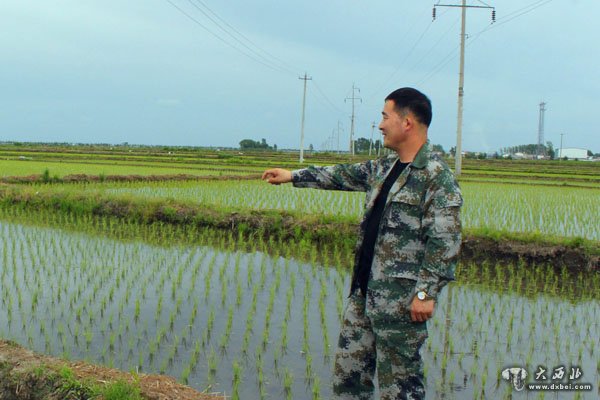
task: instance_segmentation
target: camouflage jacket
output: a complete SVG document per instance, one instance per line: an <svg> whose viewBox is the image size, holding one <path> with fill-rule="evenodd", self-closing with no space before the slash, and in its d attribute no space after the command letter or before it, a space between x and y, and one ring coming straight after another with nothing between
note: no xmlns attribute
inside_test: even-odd
<svg viewBox="0 0 600 400"><path fill-rule="evenodd" d="M435 298L443 286L454 278L454 272L461 243L460 208L463 202L459 186L447 164L437 155L432 153L429 142L419 150L413 162L406 167L390 190L384 209L375 246L370 279L402 278L415 281L415 292L423 290L429 295ZM343 164L326 167L313 166L303 169L292 171L292 183L297 187L366 192L365 211L360 230L355 261L357 263L364 235L365 221L368 217L385 179L398 157L394 154L383 158L354 164Z"/></svg>

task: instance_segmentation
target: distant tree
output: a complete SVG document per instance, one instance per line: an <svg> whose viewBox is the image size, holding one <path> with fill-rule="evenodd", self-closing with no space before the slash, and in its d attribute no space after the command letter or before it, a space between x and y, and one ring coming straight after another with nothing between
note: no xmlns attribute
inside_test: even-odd
<svg viewBox="0 0 600 400"><path fill-rule="evenodd" d="M456 150L456 146L455 148L454 146L450 148L449 153L452 157L455 157Z"/></svg>
<svg viewBox="0 0 600 400"><path fill-rule="evenodd" d="M277 146L275 143L273 146L273 150L276 151L277 151Z"/></svg>
<svg viewBox="0 0 600 400"><path fill-rule="evenodd" d="M255 141L251 139L245 139L239 142L240 148L240 149L244 150L245 149L252 149L257 147L258 143Z"/></svg>
<svg viewBox="0 0 600 400"><path fill-rule="evenodd" d="M505 148L501 149L503 154L509 154L522 153L527 154L534 155L538 154L538 144L527 144L525 145L519 145ZM543 144L539 150L540 155L547 155L551 158L556 158L557 152L552 143L548 141L545 146Z"/></svg>
<svg viewBox="0 0 600 400"><path fill-rule="evenodd" d="M359 138L354 141L354 147L355 153L364 153L368 152L370 144L369 140L365 138Z"/></svg>
<svg viewBox="0 0 600 400"><path fill-rule="evenodd" d="M593 157L593 152L589 150L587 150L587 156L589 157Z"/></svg>
<svg viewBox="0 0 600 400"><path fill-rule="evenodd" d="M546 151L550 159L554 159L556 154L555 155L555 150L551 141L547 141L546 144Z"/></svg>
<svg viewBox="0 0 600 400"><path fill-rule="evenodd" d="M311 154L312 154L313 150L314 152L314 148L313 144L309 144L309 148L308 149Z"/></svg>
<svg viewBox="0 0 600 400"><path fill-rule="evenodd" d="M257 150L258 149L267 150L272 148L267 144L266 139L262 139L261 142L255 141L251 139L245 139L239 142L240 148L240 149L245 150L253 149Z"/></svg>
<svg viewBox="0 0 600 400"><path fill-rule="evenodd" d="M525 145L519 145L506 148L504 150L505 153L514 154L519 152L521 153L535 155L533 154L538 154L538 144L527 144ZM540 150L541 155L548 154L549 156L550 150L547 145L551 145L551 142L547 142L547 144L542 146Z"/></svg>

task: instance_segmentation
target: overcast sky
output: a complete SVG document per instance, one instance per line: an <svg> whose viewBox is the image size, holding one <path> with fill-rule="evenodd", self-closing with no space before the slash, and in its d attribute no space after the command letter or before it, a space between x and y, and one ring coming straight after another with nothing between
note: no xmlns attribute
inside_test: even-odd
<svg viewBox="0 0 600 400"><path fill-rule="evenodd" d="M460 30L460 8L438 7L436 21L431 21L434 1L362 0L228 0L61 0L47 1L1 0L0 5L0 81L0 141L34 141L184 145L237 147L241 139L264 139L280 148L299 148L304 72L313 79L307 82L305 147L338 149L338 125L342 150L349 146L352 87L357 86L355 137L371 137L373 121L378 125L384 97L397 87L412 86L424 91L433 101L434 113L429 135L432 142L442 144L446 150L455 144ZM546 101L545 140L559 147L563 135L563 147L581 147L600 153L598 114L600 110L600 54L597 41L600 37L600 0L485 0L496 9L497 22L491 25L491 9L471 8L467 12L463 150L492 152L508 146L538 142L539 102ZM468 4L483 6L483 1L468 0Z"/></svg>

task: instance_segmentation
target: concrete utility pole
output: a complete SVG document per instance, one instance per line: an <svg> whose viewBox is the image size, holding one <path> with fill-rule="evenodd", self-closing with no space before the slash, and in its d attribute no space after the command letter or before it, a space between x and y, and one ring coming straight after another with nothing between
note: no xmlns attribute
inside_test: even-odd
<svg viewBox="0 0 600 400"><path fill-rule="evenodd" d="M305 111L306 89L308 80L312 80L312 78L307 77L307 75L305 72L304 77L299 77L299 79L304 81L304 90L302 106L301 129L300 149L299 162L302 163L304 162L304 150L303 146L304 136Z"/></svg>
<svg viewBox="0 0 600 400"><path fill-rule="evenodd" d="M369 156L371 156L372 147L373 143L373 137L375 126L375 122L373 122L372 125L372 129L370 142L369 149Z"/></svg>
<svg viewBox="0 0 600 400"><path fill-rule="evenodd" d="M340 129L341 121L338 120L337 131L337 150L338 154L341 153L340 144Z"/></svg>
<svg viewBox="0 0 600 400"><path fill-rule="evenodd" d="M335 133L335 129L332 129L332 133L330 139L330 149L329 149L332 153L334 150L334 145Z"/></svg>
<svg viewBox="0 0 600 400"><path fill-rule="evenodd" d="M354 142L354 132L355 110L355 100L359 100L362 102L361 98L355 96L355 90L357 90L360 94L360 89L355 87L353 83L352 90L352 97L346 98L345 101L348 100L352 100L352 112L351 119L350 142L350 152L353 157L355 155Z"/></svg>
<svg viewBox="0 0 600 400"><path fill-rule="evenodd" d="M560 147L559 162L560 162L563 156L563 136L566 134L561 133L560 136L561 136Z"/></svg>
<svg viewBox="0 0 600 400"><path fill-rule="evenodd" d="M542 101L539 105L540 109L539 114L538 139L538 140L536 152L538 157L541 155L542 151L542 146L544 146L544 116L546 103Z"/></svg>
<svg viewBox="0 0 600 400"><path fill-rule="evenodd" d="M465 44L466 32L465 34L466 22L466 8L481 8L492 9L492 23L495 22L495 8L490 6L468 5L466 4L466 0L462 0L462 4L435 4L433 10L433 18L435 21L436 15L436 7L456 7L461 8L462 13L461 18L461 31L460 54L459 77L458 91L457 130L457 140L455 152L455 175L458 176L461 174L462 158L462 136L463 114L464 81L464 64Z"/></svg>

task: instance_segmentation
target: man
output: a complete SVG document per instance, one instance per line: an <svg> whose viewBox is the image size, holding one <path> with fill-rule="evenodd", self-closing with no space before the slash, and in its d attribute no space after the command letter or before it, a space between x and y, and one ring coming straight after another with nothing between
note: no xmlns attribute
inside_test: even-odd
<svg viewBox="0 0 600 400"><path fill-rule="evenodd" d="M372 399L374 390L374 376L377 371L381 399L421 399L425 397L423 369L419 349L427 337L426 322L433 314L437 297L442 287L453 278L461 240L460 208L463 201L458 185L447 164L431 151L427 137L432 115L430 101L423 93L411 88L400 88L386 97L379 127L383 136L384 146L395 152L390 156L361 163L323 167L314 167L293 171L275 168L265 171L262 178L273 184L292 182L297 187L366 191L366 210L361 224L349 301L345 311L335 360L334 393L337 399Z"/></svg>

